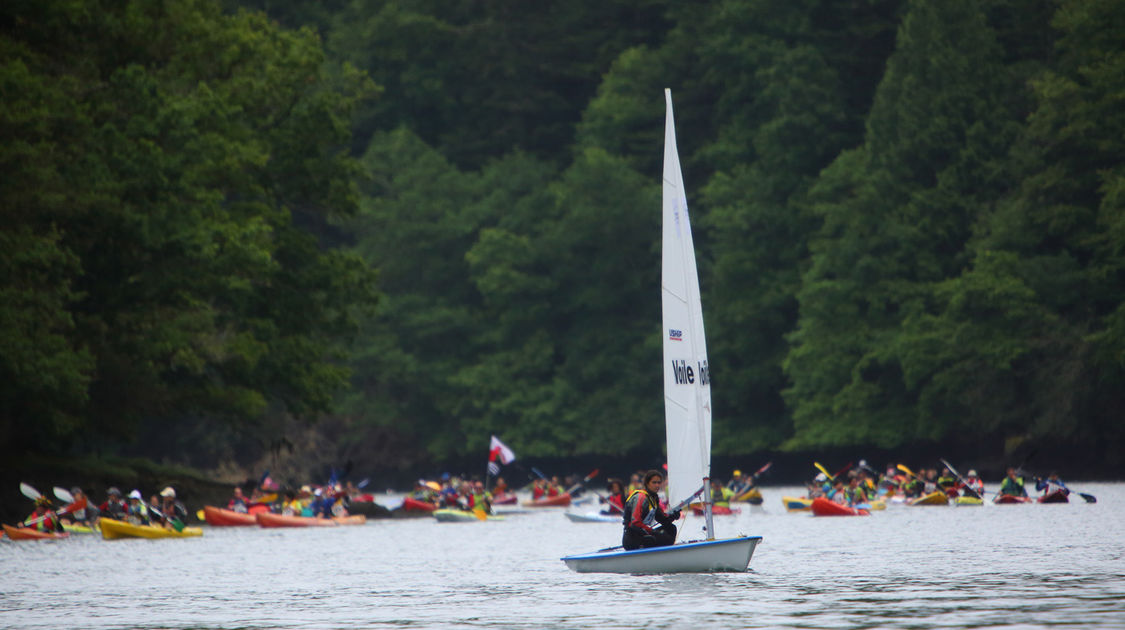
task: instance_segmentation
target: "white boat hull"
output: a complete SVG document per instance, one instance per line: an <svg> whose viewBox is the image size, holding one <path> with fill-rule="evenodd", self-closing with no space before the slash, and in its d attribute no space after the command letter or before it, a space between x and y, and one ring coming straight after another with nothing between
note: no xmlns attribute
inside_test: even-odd
<svg viewBox="0 0 1125 630"><path fill-rule="evenodd" d="M569 568L580 573L618 573L641 574L669 573L732 572L746 572L755 549L762 539L759 535L719 540L703 541L630 551L598 552L561 558Z"/></svg>
<svg viewBox="0 0 1125 630"><path fill-rule="evenodd" d="M565 512L566 517L573 522L580 523L613 523L622 524L622 516L618 515L604 514L600 512L591 512L581 513Z"/></svg>

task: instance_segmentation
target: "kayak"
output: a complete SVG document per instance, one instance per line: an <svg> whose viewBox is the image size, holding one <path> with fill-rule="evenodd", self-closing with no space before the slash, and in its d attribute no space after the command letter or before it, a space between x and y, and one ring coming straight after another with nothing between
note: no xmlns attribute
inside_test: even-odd
<svg viewBox="0 0 1125 630"><path fill-rule="evenodd" d="M983 499L976 497L964 496L960 496L954 501L955 505L960 506L978 506L983 505Z"/></svg>
<svg viewBox="0 0 1125 630"><path fill-rule="evenodd" d="M415 499L410 497L403 498L402 510L408 512L422 512L431 513L438 508L432 503Z"/></svg>
<svg viewBox="0 0 1125 630"><path fill-rule="evenodd" d="M472 511L448 508L434 510L433 515L438 522L476 522L482 520ZM486 515L485 520L505 520L505 517L494 515Z"/></svg>
<svg viewBox="0 0 1125 630"><path fill-rule="evenodd" d="M63 528L65 532L73 534L92 534L98 531L94 528L83 525L63 523Z"/></svg>
<svg viewBox="0 0 1125 630"><path fill-rule="evenodd" d="M1061 489L1049 493L1042 496L1037 499L1037 502L1045 504L1050 503L1068 503L1069 501L1068 497L1069 491Z"/></svg>
<svg viewBox="0 0 1125 630"><path fill-rule="evenodd" d="M537 500L525 501L523 504L524 507L565 507L570 505L572 500L571 495L567 493L563 493L552 497L544 497Z"/></svg>
<svg viewBox="0 0 1125 630"><path fill-rule="evenodd" d="M354 500L349 503L348 508L349 513L363 515L369 518L390 518L392 515L390 510L384 506L373 501L356 501Z"/></svg>
<svg viewBox="0 0 1125 630"><path fill-rule="evenodd" d="M731 508L726 506L712 505L712 515L730 515L742 513L740 508ZM701 516L705 514L705 507L701 504L692 504L691 506L692 513L697 516Z"/></svg>
<svg viewBox="0 0 1125 630"><path fill-rule="evenodd" d="M787 511L806 511L810 510L812 499L800 497L795 497L783 496L782 498L783 504Z"/></svg>
<svg viewBox="0 0 1125 630"><path fill-rule="evenodd" d="M256 517L258 525L265 528L322 527L344 525L359 525L366 523L366 517L362 515L353 515L329 518L322 518L284 515L269 513L258 513Z"/></svg>
<svg viewBox="0 0 1125 630"><path fill-rule="evenodd" d="M126 538L146 538L150 539L165 538L180 538L202 536L203 530L197 527L186 527L181 531L158 526L135 525L130 523L108 518L103 518L98 522L104 539L108 540Z"/></svg>
<svg viewBox="0 0 1125 630"><path fill-rule="evenodd" d="M581 513L568 512L564 515L571 521L577 523L615 523L622 524L622 514L608 514L597 511Z"/></svg>
<svg viewBox="0 0 1125 630"><path fill-rule="evenodd" d="M762 495L759 489L755 487L756 488L751 488L733 497L730 501L739 502L747 502L753 505L760 505L763 501Z"/></svg>
<svg viewBox="0 0 1125 630"><path fill-rule="evenodd" d="M838 504L824 497L818 497L812 500L810 508L814 516L862 516L871 514L867 509L858 509Z"/></svg>
<svg viewBox="0 0 1125 630"><path fill-rule="evenodd" d="M1022 504L1031 502L1031 498L1013 495L999 494L993 500L995 504Z"/></svg>
<svg viewBox="0 0 1125 630"><path fill-rule="evenodd" d="M943 491L937 490L931 493L914 499L908 502L908 506L918 506L945 505L949 505L949 496Z"/></svg>
<svg viewBox="0 0 1125 630"><path fill-rule="evenodd" d="M227 509L214 506L205 506L203 510L205 522L213 526L252 526L257 525L256 515L248 513L243 513Z"/></svg>
<svg viewBox="0 0 1125 630"><path fill-rule="evenodd" d="M60 533L56 532L42 532L32 528L15 527L4 524L3 531L7 534L8 538L14 541L33 540L43 540L67 538L69 534L65 532Z"/></svg>
<svg viewBox="0 0 1125 630"><path fill-rule="evenodd" d="M887 504L884 499L875 499L868 502L868 510L875 511L886 510Z"/></svg>
<svg viewBox="0 0 1125 630"><path fill-rule="evenodd" d="M514 505L518 503L518 496L514 493L503 493L495 495L491 501L493 505Z"/></svg>

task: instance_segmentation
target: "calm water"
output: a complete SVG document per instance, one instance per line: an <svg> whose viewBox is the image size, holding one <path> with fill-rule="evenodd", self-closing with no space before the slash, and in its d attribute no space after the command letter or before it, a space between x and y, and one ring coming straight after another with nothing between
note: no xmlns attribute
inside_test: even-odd
<svg viewBox="0 0 1125 630"><path fill-rule="evenodd" d="M719 536L741 533L765 536L745 574L638 576L575 574L558 558L619 543L620 527L614 524L573 524L557 509L509 516L505 521L440 524L431 519L370 521L366 526L328 529L267 530L209 527L202 538L154 541L139 540L105 541L89 536L49 542L0 542L0 628L388 628L392 627L583 628L763 627L830 628L1040 627L1049 626L1125 628L1125 484L1074 484L1076 488L1098 496L1098 504L892 508L865 518L818 518L784 511L779 497L799 492L796 488L765 489L765 508L715 520ZM701 519L687 518L681 539L701 538Z"/></svg>

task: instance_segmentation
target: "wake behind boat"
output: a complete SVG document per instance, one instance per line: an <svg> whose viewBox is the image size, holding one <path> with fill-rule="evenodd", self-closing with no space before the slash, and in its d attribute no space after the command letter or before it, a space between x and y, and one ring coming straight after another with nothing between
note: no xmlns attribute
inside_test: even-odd
<svg viewBox="0 0 1125 630"><path fill-rule="evenodd" d="M703 489L710 488L711 431L712 425L710 379L697 269L686 197L678 155L670 90L665 89L666 112L662 215L662 318L664 393L668 463L667 480L669 505L685 506ZM638 573L737 572L746 571L754 551L761 540L760 536L715 540L710 492L702 492L708 540L626 551L616 548L561 558L569 568L578 572Z"/></svg>

